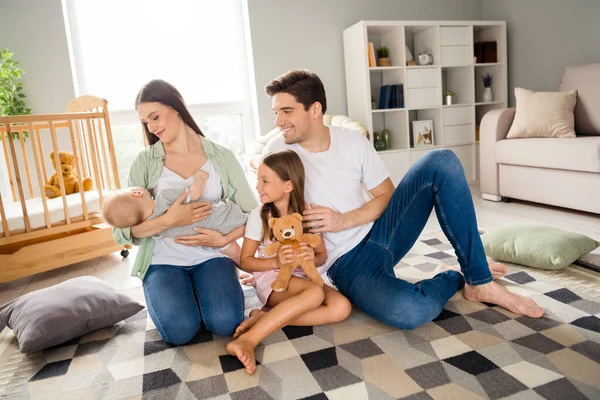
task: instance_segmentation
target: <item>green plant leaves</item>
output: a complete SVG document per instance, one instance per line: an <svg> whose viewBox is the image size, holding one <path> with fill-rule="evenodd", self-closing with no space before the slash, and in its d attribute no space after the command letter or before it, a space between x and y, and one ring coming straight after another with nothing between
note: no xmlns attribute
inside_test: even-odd
<svg viewBox="0 0 600 400"><path fill-rule="evenodd" d="M23 69L17 68L19 62L11 59L13 55L5 48L0 53L0 116L15 115L27 115L31 113L31 109L27 108L25 100L26 96L23 92L23 84L20 80L23 73L25 73ZM18 139L18 134L13 133L13 139Z"/></svg>

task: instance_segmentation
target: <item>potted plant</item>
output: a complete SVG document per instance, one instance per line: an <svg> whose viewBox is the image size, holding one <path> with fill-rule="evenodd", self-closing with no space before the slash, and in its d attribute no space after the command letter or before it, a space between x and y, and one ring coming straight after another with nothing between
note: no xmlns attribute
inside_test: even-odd
<svg viewBox="0 0 600 400"><path fill-rule="evenodd" d="M483 101L486 102L492 102L493 100L493 96L491 88L492 80L492 76L490 73L486 73L482 75L482 82L484 87L483 96Z"/></svg>
<svg viewBox="0 0 600 400"><path fill-rule="evenodd" d="M17 115L29 115L31 110L26 107L25 96L23 92L23 84L21 81L21 76L24 72L22 68L18 68L18 62L12 59L13 53L9 53L6 48L0 52L0 116ZM13 139L18 139L18 133L14 132ZM24 136L28 137L26 131Z"/></svg>
<svg viewBox="0 0 600 400"><path fill-rule="evenodd" d="M450 90L446 90L444 93L444 105L450 105L454 104L454 98L455 94L454 92Z"/></svg>
<svg viewBox="0 0 600 400"><path fill-rule="evenodd" d="M389 57L389 48L386 46L381 46L376 49L377 57L377 65L380 66L390 66L391 64Z"/></svg>

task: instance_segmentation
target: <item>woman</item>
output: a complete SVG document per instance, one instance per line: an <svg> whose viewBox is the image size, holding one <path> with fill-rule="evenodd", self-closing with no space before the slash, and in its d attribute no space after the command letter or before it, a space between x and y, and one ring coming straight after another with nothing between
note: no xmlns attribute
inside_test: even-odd
<svg viewBox="0 0 600 400"><path fill-rule="evenodd" d="M187 225L205 218L211 211L209 202L183 204L185 193L163 215L127 229L113 229L117 244L133 244L141 245L131 274L142 279L148 311L164 341L176 345L186 344L204 326L217 335L230 336L243 319L244 301L234 262L217 251L230 244L237 246L236 240L244 235L243 225L225 236L214 230L197 228L198 234L171 239L160 237L159 233L170 227ZM193 181L194 172L202 168L209 176L201 198L212 201L227 198L236 203L247 213L257 207L257 202L240 165L231 151L206 139L187 109L180 93L170 84L161 80L153 80L142 87L135 101L136 110L142 122L149 146L138 154L131 167L127 186L142 186L154 194L165 188L184 185L189 186Z"/></svg>

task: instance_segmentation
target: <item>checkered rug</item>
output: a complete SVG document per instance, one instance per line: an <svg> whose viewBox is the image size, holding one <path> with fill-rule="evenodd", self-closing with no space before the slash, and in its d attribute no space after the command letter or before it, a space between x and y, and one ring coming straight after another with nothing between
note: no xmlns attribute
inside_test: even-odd
<svg viewBox="0 0 600 400"><path fill-rule="evenodd" d="M595 297L598 286L598 274L590 273L584 281L573 279L552 280L538 271L528 270L511 265L509 274L499 282L511 290L532 297L546 310L546 316L540 319L520 317L495 306L470 302L457 293L435 321L412 331L397 330L378 322L355 309L349 318L341 323L317 327L287 327L273 334L257 348L258 369L254 375L248 376L237 359L226 355L225 346L229 339L202 332L187 346L173 347L163 343L145 310L113 327L101 330L58 347L31 355L20 354L14 337L0 351L0 398L31 399L293 399L449 399L501 398L522 399L600 399L600 304ZM413 282L433 275L433 269L440 263L457 264L454 254L444 237L438 234L422 237L396 269L397 275ZM256 306L257 300L253 289L246 289L246 311ZM5 329L0 335L0 343L6 343L11 330ZM577 266L567 269L579 277Z"/></svg>

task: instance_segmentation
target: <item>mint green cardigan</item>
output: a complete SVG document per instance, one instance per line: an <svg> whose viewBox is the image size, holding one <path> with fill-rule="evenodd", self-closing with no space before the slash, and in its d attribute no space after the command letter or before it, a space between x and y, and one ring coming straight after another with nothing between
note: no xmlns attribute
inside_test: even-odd
<svg viewBox="0 0 600 400"><path fill-rule="evenodd" d="M222 186L222 199L227 198L239 205L244 212L249 212L257 207L258 203L254 194L238 161L230 150L205 138L201 137L205 154L214 166L219 175ZM162 171L165 154L162 142L158 142L142 150L135 158L130 169L127 183L128 187L137 186L151 190L155 188ZM152 238L132 238L130 228L118 229L113 227L113 235L116 243L120 245L131 244L140 246L131 275L136 276L143 280L150 264L154 248L154 242Z"/></svg>

